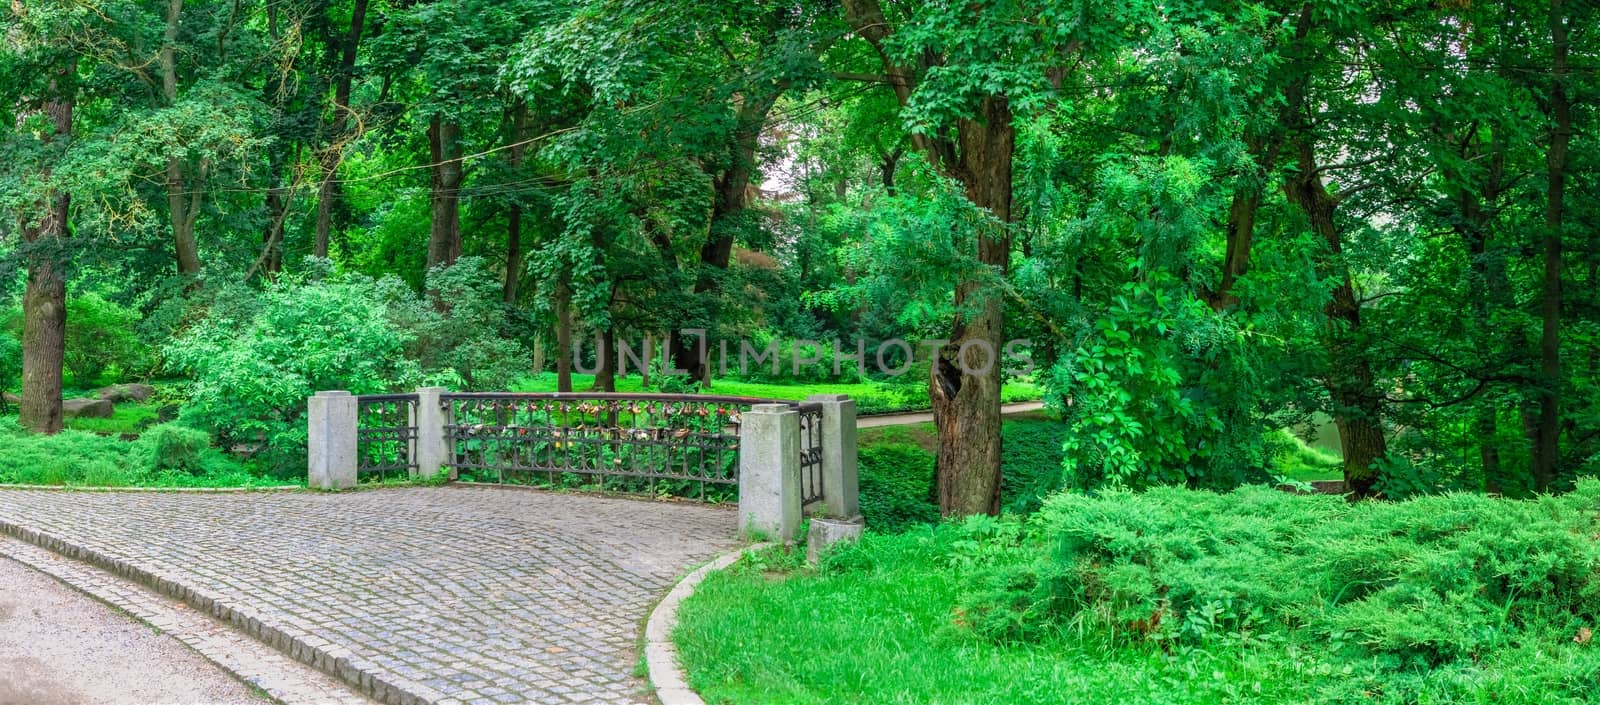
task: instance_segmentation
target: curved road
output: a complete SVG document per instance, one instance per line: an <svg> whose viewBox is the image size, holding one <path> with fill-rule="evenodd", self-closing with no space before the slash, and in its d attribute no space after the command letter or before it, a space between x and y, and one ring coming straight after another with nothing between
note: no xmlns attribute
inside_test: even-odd
<svg viewBox="0 0 1600 705"><path fill-rule="evenodd" d="M0 558L0 705L147 705L164 702L174 705L263 705L269 702L174 639L69 588L43 574L5 558Z"/></svg>

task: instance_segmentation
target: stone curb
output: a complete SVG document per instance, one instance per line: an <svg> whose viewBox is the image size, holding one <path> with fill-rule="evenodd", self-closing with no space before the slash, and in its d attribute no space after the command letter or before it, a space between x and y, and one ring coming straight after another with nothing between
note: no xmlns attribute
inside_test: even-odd
<svg viewBox="0 0 1600 705"><path fill-rule="evenodd" d="M160 487L121 487L0 484L0 490L54 491L63 492L116 492L139 493L183 493L200 494L305 491L307 487L296 485L248 487L193 488L177 487L168 488Z"/></svg>
<svg viewBox="0 0 1600 705"><path fill-rule="evenodd" d="M337 679L315 670L230 627L140 585L17 539L0 536L0 560L11 560L47 576L65 586L130 615L161 633L167 634L236 679L251 686L279 705L366 705L371 702Z"/></svg>
<svg viewBox="0 0 1600 705"><path fill-rule="evenodd" d="M764 542L725 553L687 575L653 608L646 625L644 651L649 684L662 705L705 705L703 699L688 686L686 676L677 658L677 653L670 636L677 625L677 613L682 601L692 595L699 584L712 573L724 569L749 553L771 547L774 543Z"/></svg>
<svg viewBox="0 0 1600 705"><path fill-rule="evenodd" d="M318 637L279 627L268 622L272 617L246 608L228 605L225 598L207 591L186 586L172 579L86 547L70 543L58 537L0 519L0 532L63 556L81 561L149 588L157 593L187 604L199 611L235 628L292 658L344 682L357 691L381 703L392 705L429 705L447 697L421 684L405 683L381 674L365 660Z"/></svg>

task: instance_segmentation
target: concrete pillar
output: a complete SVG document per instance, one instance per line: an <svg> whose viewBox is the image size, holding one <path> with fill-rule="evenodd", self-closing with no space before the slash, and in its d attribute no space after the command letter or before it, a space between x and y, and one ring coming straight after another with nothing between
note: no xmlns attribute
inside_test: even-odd
<svg viewBox="0 0 1600 705"><path fill-rule="evenodd" d="M807 401L820 403L822 407L822 444L823 448L822 471L826 512L828 517L843 520L851 520L859 516L859 491L857 455L856 403L846 395L820 394L808 397Z"/></svg>
<svg viewBox="0 0 1600 705"><path fill-rule="evenodd" d="M440 395L448 391L442 387L426 387L415 390L418 397L413 419L417 435L415 444L416 476L426 479L435 477L449 460L445 430L448 416L446 411L441 405ZM455 480L456 471L450 468L450 479Z"/></svg>
<svg viewBox="0 0 1600 705"><path fill-rule="evenodd" d="M767 540L794 541L801 519L799 464L800 436L798 411L787 404L756 404L742 416L740 427L739 530L744 535L758 534Z"/></svg>
<svg viewBox="0 0 1600 705"><path fill-rule="evenodd" d="M346 391L320 391L308 400L308 486L314 489L334 490L353 488L357 483L357 449L358 409L357 398Z"/></svg>

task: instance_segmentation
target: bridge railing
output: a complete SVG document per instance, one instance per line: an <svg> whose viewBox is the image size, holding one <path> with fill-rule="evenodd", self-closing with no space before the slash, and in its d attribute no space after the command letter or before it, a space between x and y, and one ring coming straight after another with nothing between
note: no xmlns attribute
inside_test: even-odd
<svg viewBox="0 0 1600 705"><path fill-rule="evenodd" d="M858 515L854 402L844 395L816 395L802 402L731 396L591 393L453 393L440 388L421 388L414 393L353 396L341 391L320 392L308 401L308 482L314 488L339 489L398 476L433 477L446 472L451 481L678 496L714 502L738 500L741 530L792 540L805 513L849 520Z"/></svg>

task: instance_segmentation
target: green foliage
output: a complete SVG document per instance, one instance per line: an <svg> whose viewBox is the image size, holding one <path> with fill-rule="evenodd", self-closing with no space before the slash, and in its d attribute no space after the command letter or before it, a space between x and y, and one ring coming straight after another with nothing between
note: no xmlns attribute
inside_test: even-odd
<svg viewBox="0 0 1600 705"><path fill-rule="evenodd" d="M1247 488L1225 495L1165 488L1137 495L1116 490L1095 498L1066 493L1050 499L1030 526L1031 536L999 538L1004 546L1022 546L1015 559L976 578L962 605L977 631L993 639L1033 641L1062 630L1113 643L1183 651L1238 647L1282 649L1293 658L1290 667L1341 675L1318 680L1321 701L1343 701L1365 691L1408 702L1427 694L1469 697L1531 650L1566 651L1600 616L1600 546L1593 537L1600 526L1600 481L1589 481L1569 496L1520 502L1457 494L1396 503L1349 503L1334 497L1293 495L1265 488ZM1542 692L1545 697L1580 697L1577 683L1596 674L1600 664L1582 659L1564 662L1571 669Z"/></svg>
<svg viewBox="0 0 1600 705"><path fill-rule="evenodd" d="M20 383L22 368L22 350L19 340L6 331L0 328L0 391L8 391L16 389ZM0 410L6 406L7 402L0 400Z"/></svg>
<svg viewBox="0 0 1600 705"><path fill-rule="evenodd" d="M242 443L260 447L269 463L290 474L304 467L306 399L318 390L346 390L356 394L390 391L419 381L421 372L416 362L402 355L414 335L393 323L385 299L405 289L403 284L380 282L358 275L344 275L313 282L284 277L237 309L218 308L166 348L165 355L174 370L192 375L194 381L180 416L186 423L210 429L228 444Z"/></svg>
<svg viewBox="0 0 1600 705"><path fill-rule="evenodd" d="M107 372L112 374L111 379L127 379L143 373L149 365L149 351L134 333L138 317L135 311L118 305L92 292L70 297L67 304L67 323L64 366L75 384L85 387L92 387L107 381Z"/></svg>
<svg viewBox="0 0 1600 705"><path fill-rule="evenodd" d="M922 448L909 444L897 443L861 447L858 452L858 469L860 508L867 525L876 531L899 532L916 525L934 523L939 520L938 505L932 501L931 482L934 466L934 457Z"/></svg>
<svg viewBox="0 0 1600 705"><path fill-rule="evenodd" d="M135 441L69 429L52 436L33 435L17 428L14 417L0 418L0 483L114 487L134 486L155 487L227 487L284 484L251 472L238 461L209 446L207 433L170 424L155 427Z"/></svg>
<svg viewBox="0 0 1600 705"><path fill-rule="evenodd" d="M1583 636L1600 618L1600 544L1600 483L1589 481L1569 496L1522 502L1453 494L1408 502L1348 504L1340 498L1296 495L1256 487L1224 494L1169 488L1142 494L1060 495L1029 523L984 517L891 535L870 532L860 543L833 551L816 571L743 563L709 578L682 607L675 640L693 686L710 700L735 703L959 702L1098 703L1393 703L1498 702L1522 704L1590 702L1600 669L1600 651Z"/></svg>
<svg viewBox="0 0 1600 705"><path fill-rule="evenodd" d="M177 472L192 475L206 474L205 461L210 456L210 438L205 432L174 424L162 424L148 429L141 434L135 445L135 450L141 457L142 465L156 472Z"/></svg>

